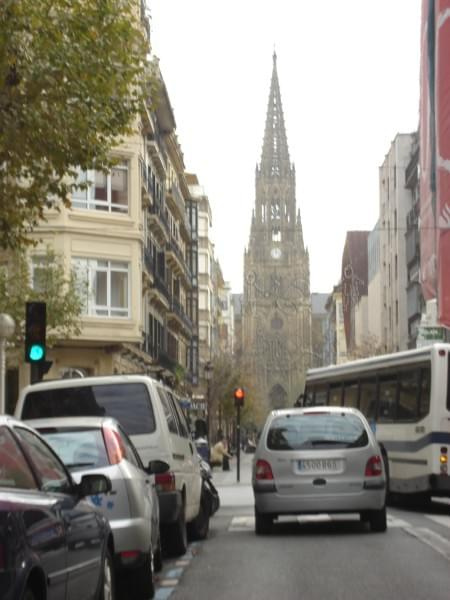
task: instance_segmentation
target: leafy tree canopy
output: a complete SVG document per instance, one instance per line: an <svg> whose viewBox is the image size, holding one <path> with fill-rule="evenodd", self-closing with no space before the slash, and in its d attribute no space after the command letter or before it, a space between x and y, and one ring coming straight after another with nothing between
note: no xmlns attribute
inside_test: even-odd
<svg viewBox="0 0 450 600"><path fill-rule="evenodd" d="M64 269L62 256L55 254L53 250L47 249L46 254L39 257L39 262L35 263L34 278L30 267L30 263L24 252L15 253L8 264L0 267L0 313L8 313L15 320L15 330L14 337L8 341L17 349L23 348L25 317L25 302L30 301L42 301L47 303L47 344L50 348L57 340L76 336L80 334L80 318L83 308L82 291L74 273L67 275Z"/></svg>
<svg viewBox="0 0 450 600"><path fill-rule="evenodd" d="M110 151L123 135L130 133L133 121L140 108L143 97L145 62L148 48L140 15L141 3L137 0L2 0L0 10L0 245L6 248L16 248L31 242L26 235L43 217L45 207L57 206L62 202L68 205L68 195L73 187L66 175L74 176L74 167L106 169L111 165Z"/></svg>

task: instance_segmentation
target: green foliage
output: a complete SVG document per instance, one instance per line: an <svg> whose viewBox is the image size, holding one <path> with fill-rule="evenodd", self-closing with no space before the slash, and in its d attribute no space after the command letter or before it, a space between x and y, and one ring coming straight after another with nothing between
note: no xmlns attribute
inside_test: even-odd
<svg viewBox="0 0 450 600"><path fill-rule="evenodd" d="M33 242L26 235L44 216L44 209L69 204L68 195L73 187L74 167L104 169L111 166L110 150L125 135L131 133L133 122L142 105L145 91L149 89L144 78L146 57L148 49L140 14L141 6L139 0L2 0L0 10L0 243L4 248L16 248Z"/></svg>
<svg viewBox="0 0 450 600"><path fill-rule="evenodd" d="M8 264L0 269L0 313L7 313L14 319L16 326L14 337L9 342L18 349L22 347L24 339L25 305L27 301L43 301L47 303L47 346L51 347L57 340L80 335L80 317L83 306L79 293L80 283L76 281L74 272L68 276L65 272L61 256L57 255L48 248L46 254L40 257L38 270L36 269L34 278L36 285L33 290L31 276L30 263L24 252L17 253Z"/></svg>

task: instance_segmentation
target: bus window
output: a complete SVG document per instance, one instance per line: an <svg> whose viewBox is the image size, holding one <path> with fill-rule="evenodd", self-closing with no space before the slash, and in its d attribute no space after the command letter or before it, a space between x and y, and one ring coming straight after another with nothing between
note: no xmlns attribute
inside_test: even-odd
<svg viewBox="0 0 450 600"><path fill-rule="evenodd" d="M391 421L395 420L396 416L397 388L397 378L396 374L380 377L379 386L379 397L378 420L381 421Z"/></svg>
<svg viewBox="0 0 450 600"><path fill-rule="evenodd" d="M344 403L343 401L344 406L349 407L358 408L358 386L359 388L358 382L346 382L344 385Z"/></svg>
<svg viewBox="0 0 450 600"><path fill-rule="evenodd" d="M369 422L375 420L377 417L377 383L375 377L361 380L360 385L360 408L361 412L365 415Z"/></svg>
<svg viewBox="0 0 450 600"><path fill-rule="evenodd" d="M303 406L307 407L309 406L313 406L314 404L314 390L313 388L308 386L305 391L303 403Z"/></svg>
<svg viewBox="0 0 450 600"><path fill-rule="evenodd" d="M399 373L399 398L397 412L397 420L402 421L417 421L419 414L418 410L419 392L419 372L416 370L412 371L403 371Z"/></svg>
<svg viewBox="0 0 450 600"><path fill-rule="evenodd" d="M420 372L421 376L420 391L420 398L419 411L420 419L428 415L430 408L430 367L423 367Z"/></svg>
<svg viewBox="0 0 450 600"><path fill-rule="evenodd" d="M342 404L342 383L335 383L330 385L329 396L329 405L332 406L341 406Z"/></svg>
<svg viewBox="0 0 450 600"><path fill-rule="evenodd" d="M322 385L317 385L315 388L314 405L327 405L328 401L328 385L326 384L320 384Z"/></svg>

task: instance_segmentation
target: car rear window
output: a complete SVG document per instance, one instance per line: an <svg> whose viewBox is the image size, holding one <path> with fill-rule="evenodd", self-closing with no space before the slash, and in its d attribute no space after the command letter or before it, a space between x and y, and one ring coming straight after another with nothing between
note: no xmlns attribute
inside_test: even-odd
<svg viewBox="0 0 450 600"><path fill-rule="evenodd" d="M71 416L110 416L116 418L128 435L135 435L155 432L155 420L152 406L147 388L143 383L118 383L114 384L87 385L32 391L25 396L21 419L29 419Z"/></svg>
<svg viewBox="0 0 450 600"><path fill-rule="evenodd" d="M347 413L317 413L309 414L289 414L274 418L270 426L267 436L267 447L272 450L296 450L303 449L311 450L329 448L365 447L368 443L368 435L364 424L358 415Z"/></svg>
<svg viewBox="0 0 450 600"><path fill-rule="evenodd" d="M72 428L74 429L46 427L47 428L39 428L39 432L58 455L67 467L72 470L78 470L103 467L109 465L109 462L102 432L99 428Z"/></svg>

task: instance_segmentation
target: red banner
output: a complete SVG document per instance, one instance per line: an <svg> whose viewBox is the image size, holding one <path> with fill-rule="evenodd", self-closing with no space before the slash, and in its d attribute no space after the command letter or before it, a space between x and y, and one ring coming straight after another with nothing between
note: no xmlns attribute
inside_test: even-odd
<svg viewBox="0 0 450 600"><path fill-rule="evenodd" d="M450 327L450 0L436 0L435 13L435 65L436 147L436 188L437 230L438 306L439 312L438 319L441 325Z"/></svg>
<svg viewBox="0 0 450 600"><path fill-rule="evenodd" d="M434 79L433 75L434 65L434 13L433 8L434 0L422 0L421 49L420 92L420 235L421 257L421 277L422 291L426 301L436 297L436 223L434 207L434 183L433 179L435 146L434 131Z"/></svg>

